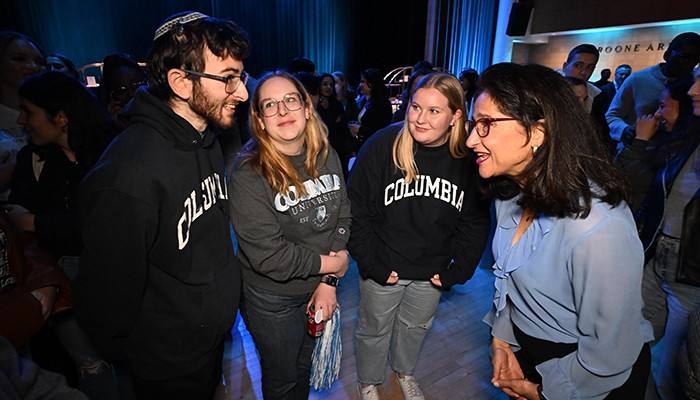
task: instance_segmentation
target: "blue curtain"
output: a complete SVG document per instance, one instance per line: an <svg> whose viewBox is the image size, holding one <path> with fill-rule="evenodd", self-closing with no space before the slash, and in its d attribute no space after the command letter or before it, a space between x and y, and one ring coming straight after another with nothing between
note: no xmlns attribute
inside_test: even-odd
<svg viewBox="0 0 700 400"><path fill-rule="evenodd" d="M200 11L209 15L233 20L249 33L252 45L250 56L245 62L246 69L255 76L269 70L287 67L290 61L297 56L306 56L315 61L318 72L344 71L349 79L356 85L361 70L371 67L378 68L385 73L396 67L410 65L424 58L426 9L428 0L173 0L162 1L130 0L109 1L60 0L0 0L0 29L16 30L36 39L46 51L63 53L79 65L102 61L107 54L123 52L131 54L138 59L143 59L151 43L154 31L167 16L186 10ZM434 60L437 65L446 65L442 61Z"/></svg>
<svg viewBox="0 0 700 400"><path fill-rule="evenodd" d="M231 18L243 27L250 35L252 44L251 58L245 67L260 73L264 71L287 67L292 58L304 55L314 61L318 72L331 72L335 70L347 71L350 67L355 26L350 22L354 20L355 10L352 1L308 0L290 0L226 1L214 1L214 15L225 18Z"/></svg>
<svg viewBox="0 0 700 400"><path fill-rule="evenodd" d="M437 29L434 46L435 50L435 65L443 67L456 74L469 67L476 69L480 73L490 65L491 55L498 8L498 1L490 0L440 0L437 15Z"/></svg>

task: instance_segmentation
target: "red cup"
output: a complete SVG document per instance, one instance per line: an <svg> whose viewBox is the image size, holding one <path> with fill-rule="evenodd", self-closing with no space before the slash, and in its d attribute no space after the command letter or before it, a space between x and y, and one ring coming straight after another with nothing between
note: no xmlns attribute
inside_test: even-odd
<svg viewBox="0 0 700 400"><path fill-rule="evenodd" d="M317 321L316 314L313 309L309 309L310 313L308 317L308 321L307 325L308 333L313 337L318 337L322 336L324 331L326 322L322 318L322 312L318 313L319 317Z"/></svg>

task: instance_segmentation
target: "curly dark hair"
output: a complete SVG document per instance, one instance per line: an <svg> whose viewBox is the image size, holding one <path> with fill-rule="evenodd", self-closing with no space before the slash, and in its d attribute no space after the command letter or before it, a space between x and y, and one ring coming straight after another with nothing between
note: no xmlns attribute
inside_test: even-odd
<svg viewBox="0 0 700 400"><path fill-rule="evenodd" d="M180 68L203 72L205 66L204 52L206 48L218 57L231 56L236 59L243 60L247 55L249 47L249 40L246 33L232 21L210 17L206 17L177 26L155 39L153 44L147 55L146 60L148 68L149 90L152 94L166 101L174 95L168 83L167 74L169 70ZM176 18L181 14L169 17L166 21Z"/></svg>
<svg viewBox="0 0 700 400"><path fill-rule="evenodd" d="M612 164L606 149L589 116L584 110L568 84L561 75L546 67L538 65L521 65L510 63L501 63L489 67L480 77L480 89L491 97L501 112L511 117L518 118L520 124L524 127L529 140L535 128L541 128L545 132L544 141L530 163L518 178L519 182L528 182L522 189L515 180L505 177L497 177L485 181L487 191L500 198L507 199L522 193L521 206L542 214L558 217L586 217L590 212L592 198L598 198L614 207L628 198L624 177Z"/></svg>

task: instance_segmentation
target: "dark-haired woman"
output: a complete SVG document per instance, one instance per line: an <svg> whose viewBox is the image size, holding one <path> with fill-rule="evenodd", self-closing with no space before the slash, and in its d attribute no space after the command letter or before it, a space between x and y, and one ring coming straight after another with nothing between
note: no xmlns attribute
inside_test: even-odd
<svg viewBox="0 0 700 400"><path fill-rule="evenodd" d="M651 325L642 316L641 282L644 256L632 215L625 201L627 197L624 181L607 156L605 148L584 108L562 76L544 66L503 63L492 66L483 73L480 82L482 93L476 98L467 144L476 154L480 175L496 198L497 225L493 242L496 282L495 304L485 320L491 327L494 371L492 383L510 396L531 399L643 399L650 366L649 341L653 340Z"/></svg>
<svg viewBox="0 0 700 400"><path fill-rule="evenodd" d="M687 334L689 314L700 307L700 254L697 249L700 237L700 221L697 217L700 206L700 70L697 70L695 86L691 79L680 79L668 85L660 97L659 108L654 115L641 116L637 119L635 140L623 147L616 160L633 189L632 209L640 229L640 235L648 260L644 272L643 288L644 316L652 322L656 340L664 339L661 350L653 353L660 360L655 379L656 389L661 399L683 398L678 371L678 355ZM697 105L694 111L694 100Z"/></svg>
<svg viewBox="0 0 700 400"><path fill-rule="evenodd" d="M335 81L333 75L326 73L320 75L320 95L318 104L316 109L321 118L328 128L328 138L330 144L339 156L343 170L344 177L347 177L348 165L348 161L350 157L350 152L348 149L348 143L350 143L350 136L348 132L345 117L345 112L342 104L337 98L335 90Z"/></svg>
<svg viewBox="0 0 700 400"><path fill-rule="evenodd" d="M320 313L325 321L331 318L337 306L336 289L338 278L343 276L349 265L349 255L345 249L350 231L350 207L338 157L328 143L326 128L314 110L311 98L300 82L286 72L268 73L260 80L252 98L250 118L252 138L244 147L234 166L229 183L231 218L238 240L243 280L241 313L259 351L262 374L262 391L265 399L307 399L309 395L309 381L314 339L307 330L308 313Z"/></svg>
<svg viewBox="0 0 700 400"><path fill-rule="evenodd" d="M45 62L43 53L39 45L30 38L16 32L8 31L0 31L0 200L6 201L9 194L9 188L18 151L30 141L26 132L17 122L19 115L19 98L17 91L21 83L30 76L45 70Z"/></svg>
<svg viewBox="0 0 700 400"><path fill-rule="evenodd" d="M10 217L20 229L35 233L40 246L48 251L66 268L70 268L63 258L77 260L82 248L77 216L78 186L80 181L95 163L113 137L118 133L118 128L93 96L76 80L63 73L54 71L28 79L19 89L21 113L18 122L30 133L31 143L18 153L16 167L13 176L8 208ZM73 280L77 271L67 270L68 276Z"/></svg>
<svg viewBox="0 0 700 400"><path fill-rule="evenodd" d="M357 139L354 151L357 151L361 145L363 143L378 130L390 124L392 115L392 108L387 93L385 84L379 69L371 68L361 72L361 81L358 90L362 96L359 102L359 106L360 110L358 116L359 125L350 124L349 129L352 136Z"/></svg>
<svg viewBox="0 0 700 400"><path fill-rule="evenodd" d="M78 220L78 187L81 180L95 163L111 140L118 132L118 128L98 101L80 82L61 72L53 71L27 79L19 88L21 114L18 121L29 133L32 141L18 153L12 183L9 204L5 208L14 225L21 230L34 233L40 246L51 254L72 281L77 274L82 244ZM66 349L79 367L82 389L91 396L108 399L117 395L110 369L84 334L77 326L73 317L71 313L53 326Z"/></svg>

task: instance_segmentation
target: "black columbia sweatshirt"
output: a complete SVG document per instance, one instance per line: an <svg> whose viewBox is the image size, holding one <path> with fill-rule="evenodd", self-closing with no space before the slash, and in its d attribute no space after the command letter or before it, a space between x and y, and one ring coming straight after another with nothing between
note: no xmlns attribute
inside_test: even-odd
<svg viewBox="0 0 700 400"><path fill-rule="evenodd" d="M142 89L138 91L128 111L128 128L115 139L80 186L84 250L74 292L77 321L106 357L126 359L136 374L145 379L165 379L189 373L201 367L215 350L235 320L240 291L240 269L232 249L222 151L211 131L199 132L162 101Z"/></svg>

